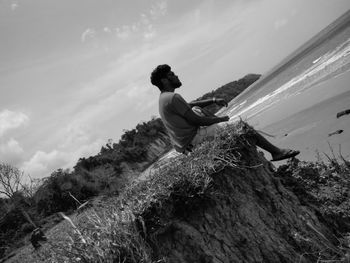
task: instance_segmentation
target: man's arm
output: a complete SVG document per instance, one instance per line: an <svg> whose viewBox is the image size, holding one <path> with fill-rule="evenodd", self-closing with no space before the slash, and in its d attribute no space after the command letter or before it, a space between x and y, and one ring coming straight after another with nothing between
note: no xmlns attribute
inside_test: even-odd
<svg viewBox="0 0 350 263"><path fill-rule="evenodd" d="M212 97L214 98L210 99L197 101L193 101L188 104L192 107L197 106L198 106L202 108L212 104L214 103L221 106L225 106L227 107L228 105L226 101L224 99Z"/></svg>
<svg viewBox="0 0 350 263"><path fill-rule="evenodd" d="M212 116L214 117L200 116L198 115L191 110L188 110L185 114L184 116L187 121L191 124L195 125L196 126L210 126L210 125L222 122L225 122L229 120L229 117L227 116L220 117Z"/></svg>

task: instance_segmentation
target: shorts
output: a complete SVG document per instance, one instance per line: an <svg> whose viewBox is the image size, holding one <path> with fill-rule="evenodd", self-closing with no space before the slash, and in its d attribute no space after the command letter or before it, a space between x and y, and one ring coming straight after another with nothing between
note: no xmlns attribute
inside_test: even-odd
<svg viewBox="0 0 350 263"><path fill-rule="evenodd" d="M222 124L223 123L219 123L208 126L202 126L198 128L197 133L193 139L192 138L191 144L193 147L197 145L205 140L209 139L209 140L214 138L218 130ZM194 113L195 113L200 116L215 116L215 115L206 110L201 108L202 107L194 106L192 109Z"/></svg>
<svg viewBox="0 0 350 263"><path fill-rule="evenodd" d="M214 139L215 136L219 129L223 126L217 123L209 126L203 126L198 128L197 133L191 142L192 145L195 146L206 140L209 140Z"/></svg>

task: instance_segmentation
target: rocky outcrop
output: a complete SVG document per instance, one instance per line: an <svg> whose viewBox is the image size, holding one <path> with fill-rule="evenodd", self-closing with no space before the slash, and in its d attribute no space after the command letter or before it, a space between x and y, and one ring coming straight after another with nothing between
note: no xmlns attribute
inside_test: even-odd
<svg viewBox="0 0 350 263"><path fill-rule="evenodd" d="M186 196L174 192L169 193L165 200L152 202L142 213L143 229L146 238L152 247L156 258L166 258L168 262L180 263L184 262L228 262L315 262L319 259L329 259L339 251L336 246L337 242L329 228L321 222L312 208L300 204L298 197L284 187L271 169L271 164L259 154L254 146L247 144L242 147L230 147L236 156L242 156L239 164L230 165L210 174L212 181L208 189L200 194L190 194ZM197 157L189 157L182 160L190 162ZM215 157L227 160L228 152L226 157ZM177 188L173 184L172 189Z"/></svg>

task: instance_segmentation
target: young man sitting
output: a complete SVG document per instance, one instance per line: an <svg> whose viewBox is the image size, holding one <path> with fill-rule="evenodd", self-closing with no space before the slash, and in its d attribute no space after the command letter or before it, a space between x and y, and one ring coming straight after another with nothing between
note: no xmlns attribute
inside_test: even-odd
<svg viewBox="0 0 350 263"><path fill-rule="evenodd" d="M225 100L216 98L188 103L183 99L181 95L173 92L183 85L174 73L169 65L164 64L156 67L151 74L151 83L159 88L161 93L159 99L159 112L162 120L168 132L176 151L186 154L191 151L193 147L205 140L214 136L220 127L219 123L227 122L230 118L227 116L219 117L205 112L202 108L211 104L215 103L222 106L228 106ZM288 149L281 149L273 145L256 131L253 138L257 146L269 152L272 156L272 161L277 161L293 157L301 152Z"/></svg>

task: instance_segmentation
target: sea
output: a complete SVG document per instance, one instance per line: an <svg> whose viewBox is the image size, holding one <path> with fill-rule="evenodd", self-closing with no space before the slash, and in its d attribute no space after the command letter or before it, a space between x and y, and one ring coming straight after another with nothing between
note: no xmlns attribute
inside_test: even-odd
<svg viewBox="0 0 350 263"><path fill-rule="evenodd" d="M230 115L230 121L235 121L240 118L246 121L262 133L270 141L280 147L297 149L301 151L299 160L312 161L342 156L350 161L350 114L337 118L337 113L345 110L350 109L350 11L348 11L294 52L237 97L229 103L229 107L220 111L219 115Z"/></svg>
<svg viewBox="0 0 350 263"><path fill-rule="evenodd" d="M230 116L230 122L234 122L240 119L246 121L265 136L269 141L281 148L288 148L300 150L299 161L327 161L331 158L350 160L350 114L337 118L337 113L350 109L350 10L343 15L296 50L263 76L256 82L229 103L228 107L220 110L217 115L226 115ZM152 170L164 164L179 154L173 150L163 156L159 161L144 172L139 179L145 178ZM263 151L267 160L271 159L270 154ZM287 161L280 161L273 164L279 166Z"/></svg>

